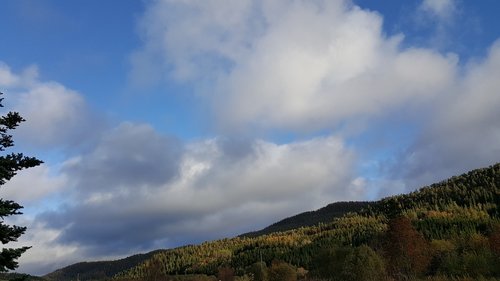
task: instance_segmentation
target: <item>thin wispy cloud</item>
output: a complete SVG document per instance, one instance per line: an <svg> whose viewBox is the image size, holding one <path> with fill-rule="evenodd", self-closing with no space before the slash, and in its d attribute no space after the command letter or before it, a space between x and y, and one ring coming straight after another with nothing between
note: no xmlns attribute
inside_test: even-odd
<svg viewBox="0 0 500 281"><path fill-rule="evenodd" d="M449 23L449 21L453 20L456 15L457 9L457 0L424 0L418 8L423 12L430 14L430 16L435 17L439 20L438 21Z"/></svg>

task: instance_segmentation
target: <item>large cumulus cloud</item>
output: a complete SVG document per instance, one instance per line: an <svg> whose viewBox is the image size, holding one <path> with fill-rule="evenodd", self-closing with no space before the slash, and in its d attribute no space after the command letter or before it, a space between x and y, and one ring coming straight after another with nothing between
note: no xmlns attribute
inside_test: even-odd
<svg viewBox="0 0 500 281"><path fill-rule="evenodd" d="M182 80L193 81L211 79L202 88L202 93L212 102L215 114L223 127L232 129L249 126L270 129L278 128L305 131L334 127L347 120L377 115L403 104L422 102L433 98L452 84L457 61L455 56L441 54L429 49L400 47L402 35L388 36L382 29L382 17L378 13L361 9L347 1L241 1L222 4L217 1L192 2L164 0L152 2L142 21L142 34L145 40L145 47L133 56L133 77L138 79L137 73L144 73L143 68L158 67L158 71Z"/></svg>
<svg viewBox="0 0 500 281"><path fill-rule="evenodd" d="M375 162L377 180L399 183L398 191L405 191L463 171L498 161L500 154L494 146L498 141L497 85L494 78L499 68L496 62L498 44L494 44L486 57L466 60L451 52L442 53L439 40L447 41L447 50L453 50L452 38L446 31L457 23L456 16L461 13L459 0L425 0L415 5L414 16L435 26L427 44L420 42L419 47L410 45L414 40L405 41L405 34L389 34L382 29L383 17L376 12L360 8L351 1L245 1L231 2L158 0L150 3L141 21L139 30L145 45L133 55L131 77L137 80L146 69L154 69L163 79L172 78L198 85L196 92L212 105L214 115L223 131L239 132L251 130L314 133L342 129L350 132L356 131L357 135L348 135L352 139L370 137L394 146L371 156L399 152L399 156L385 156L391 159L369 159ZM390 139L401 134L384 134L390 130L408 132L409 140ZM372 126L379 126L380 133L371 130ZM401 119L407 124L406 129L400 125Z"/></svg>

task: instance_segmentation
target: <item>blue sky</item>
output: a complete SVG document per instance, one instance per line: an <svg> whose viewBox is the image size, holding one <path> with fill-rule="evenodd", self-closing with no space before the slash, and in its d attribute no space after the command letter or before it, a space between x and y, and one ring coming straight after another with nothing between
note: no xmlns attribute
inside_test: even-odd
<svg viewBox="0 0 500 281"><path fill-rule="evenodd" d="M3 187L0 196L18 201L26 207L24 215L8 221L30 227L18 244L34 246L21 259L20 271L41 275L74 262L116 258L140 252L227 237L263 227L282 218L341 200L372 200L409 191L471 169L490 165L500 160L500 81L500 38L497 1L430 0L392 1L353 0L205 1L150 0L144 1L107 1L7 0L0 3L0 90L5 93L5 110L18 110L27 120L15 133L16 149L46 161L41 167L24 171Z"/></svg>

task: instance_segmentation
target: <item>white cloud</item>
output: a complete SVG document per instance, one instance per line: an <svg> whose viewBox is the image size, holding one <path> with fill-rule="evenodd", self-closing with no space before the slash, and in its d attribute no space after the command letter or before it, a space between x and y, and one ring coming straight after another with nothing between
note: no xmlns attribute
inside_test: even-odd
<svg viewBox="0 0 500 281"><path fill-rule="evenodd" d="M180 190L186 190L184 186L197 187L192 190L192 196L200 196L204 198L214 198L207 204L240 206L246 202L257 201L274 202L302 199L310 196L309 203L321 201L328 197L342 199L349 199L348 191L343 188L350 175L349 168L354 161L353 155L345 148L340 140L332 137L314 139L307 141L280 145L263 141L258 141L247 144L251 147L246 154L235 159L228 154L217 140L208 141L192 145L182 163L181 180L176 188ZM346 165L337 166L340 161Z"/></svg>
<svg viewBox="0 0 500 281"><path fill-rule="evenodd" d="M382 17L378 13L361 9L348 1L246 1L218 9L223 5L217 1L181 1L157 0L149 5L140 24L145 46L135 54L156 59L155 65L162 74L195 83L201 80L200 92L213 106L213 112L223 129L241 130L262 129L298 132L323 132L339 126L348 131L351 124L367 123L367 127L379 120L408 119L409 134L419 136L399 160L406 164L398 163L400 174L393 179L391 174L378 175L385 180L394 180L399 190L405 181L412 189L419 184L494 162L500 155L493 145L498 142L496 90L496 44L483 63L471 67L452 53L443 54L432 48L403 47L404 34L389 36L382 29ZM437 47L447 39L446 30L459 11L459 2L450 0L424 0L417 8L416 15L434 18L433 23L437 23L435 33L429 35ZM457 161L460 156L467 155L465 161ZM390 130L391 124L385 124L385 131ZM396 145L403 145L397 140L390 140ZM422 180L413 180L419 173ZM394 151L406 149L398 146ZM423 180L427 172L430 176Z"/></svg>
<svg viewBox="0 0 500 281"><path fill-rule="evenodd" d="M33 140L38 145L44 146L57 144L61 145L65 145L76 142L86 134L90 132L89 120L87 118L91 116L86 112L87 108L84 99L77 93L55 82L40 84L22 93L17 97L17 104L14 109L19 112L27 121L18 129L19 135L24 140Z"/></svg>
<svg viewBox="0 0 500 281"><path fill-rule="evenodd" d="M414 143L398 161L396 170L396 174L404 179L408 188L416 188L424 184L429 184L472 169L487 166L498 162L500 158L500 149L498 145L500 141L500 110L500 96L499 92L500 84L498 78L500 74L500 43L496 42L491 48L486 58L479 62L469 64L461 76L446 94L442 95L433 108L426 111L428 121Z"/></svg>
<svg viewBox="0 0 500 281"><path fill-rule="evenodd" d="M32 246L29 250L22 255L18 261L20 266L16 271L23 272L32 274L43 275L70 264L82 261L82 258L85 258L79 250L78 245L59 244L57 240L63 230L48 227L45 224L36 222L31 219L22 222L18 222L18 225L28 226L27 232L20 238L19 242L9 244L9 247L13 247Z"/></svg>
<svg viewBox="0 0 500 281"><path fill-rule="evenodd" d="M6 87L11 86L18 84L19 79L17 76L13 75L10 69L6 64L2 63L0 65L0 84L2 87Z"/></svg>
<svg viewBox="0 0 500 281"><path fill-rule="evenodd" d="M150 70L159 67L161 71L167 71L171 67L161 65L162 63L175 64L175 68L171 69L174 76L180 80L204 77L207 73L199 71L200 65L205 65L205 70L213 67L217 68L218 60L234 59L246 52L246 45L251 43L248 37L254 37L258 32L259 26L248 26L246 20L251 21L253 1L246 0L240 1L174 1L154 1L148 9L140 25L141 36L145 39L145 50L135 53L131 60L135 67L132 78L140 82L145 79L150 79L140 73L155 73L151 71L143 72L144 68ZM213 59L205 56L208 54L215 55ZM158 76L164 79L164 74ZM171 28L175 25L179 28Z"/></svg>
<svg viewBox="0 0 500 281"><path fill-rule="evenodd" d="M45 164L41 164L40 166L21 171L1 188L1 197L9 200L13 200L20 203L22 205L35 202L63 189L67 181L67 179L51 170L50 167Z"/></svg>
<svg viewBox="0 0 500 281"><path fill-rule="evenodd" d="M67 88L58 82L48 81L40 81L38 77L38 70L36 66L31 66L25 69L19 74L14 73L6 64L0 62L0 87L5 88L5 103L7 110L18 111L27 121L14 131L15 139L23 143L38 147L60 148L64 146L74 146L92 138L99 133L103 122L91 112L82 96L77 92Z"/></svg>
<svg viewBox="0 0 500 281"><path fill-rule="evenodd" d="M140 58L158 58L151 67L159 67L159 71L183 80L207 81L202 88L202 93L213 105L213 110L223 127L232 129L249 126L267 129L315 130L334 127L340 123L352 119L377 116L395 107L410 103L417 103L434 98L453 82L457 60L453 55L445 56L431 50L399 47L403 36L387 37L382 30L382 17L377 13L360 9L346 1L245 1L225 6L216 1L191 2L166 0L152 2L142 20L141 30L146 46L135 54L134 73L140 73L149 60Z"/></svg>
<svg viewBox="0 0 500 281"><path fill-rule="evenodd" d="M27 68L19 75L13 73L8 65L0 61L0 87L10 89L8 88L12 88L19 87L25 85L30 85L34 83L38 77L38 70L36 66L31 66Z"/></svg>

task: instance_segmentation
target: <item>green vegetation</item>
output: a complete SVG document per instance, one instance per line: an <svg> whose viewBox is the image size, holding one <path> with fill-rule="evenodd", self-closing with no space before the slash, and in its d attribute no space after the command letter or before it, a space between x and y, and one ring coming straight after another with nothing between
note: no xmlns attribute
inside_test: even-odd
<svg viewBox="0 0 500 281"><path fill-rule="evenodd" d="M0 240L3 245L16 241L26 231L26 227L13 226L5 224L5 218L9 216L22 214L20 211L23 207L14 201L2 199L0 201ZM43 162L33 157L27 157L20 153L13 153L0 156L0 187L16 175L18 171L40 165ZM0 151L4 151L14 145L12 138L8 131L14 130L19 124L25 121L17 112L9 112L5 115L0 117ZM18 265L17 260L29 247L22 247L20 248L2 248L0 255L0 272L6 272L15 269ZM0 107L2 107L3 98L0 98Z"/></svg>
<svg viewBox="0 0 500 281"><path fill-rule="evenodd" d="M253 237L296 229L297 228L316 225L320 223L330 223L335 219L343 216L348 213L360 211L362 209L367 207L371 202L335 202L317 210L306 212L284 219L261 230L243 234L242 237Z"/></svg>
<svg viewBox="0 0 500 281"><path fill-rule="evenodd" d="M500 163L490 167L473 171L421 189L406 195L398 195L367 204L360 210L335 218L329 217L324 221L312 226L300 224L301 215L290 218L286 224L301 226L294 229L257 236L246 235L230 239L225 239L156 252L136 265L111 276L116 281L131 280L300 280L398 280L500 280L500 212L498 208L500 199ZM68 280L68 278L50 278L54 280Z"/></svg>
<svg viewBox="0 0 500 281"><path fill-rule="evenodd" d="M62 268L44 276L45 279L54 280L75 280L79 278L81 280L96 280L108 278L123 271L136 266L152 257L155 254L161 252L158 250L145 254L140 254L131 256L123 259L112 261L81 262Z"/></svg>
<svg viewBox="0 0 500 281"><path fill-rule="evenodd" d="M26 274L14 273L0 273L0 281L8 281L6 280L13 281L42 281L47 280L42 277L39 277Z"/></svg>

